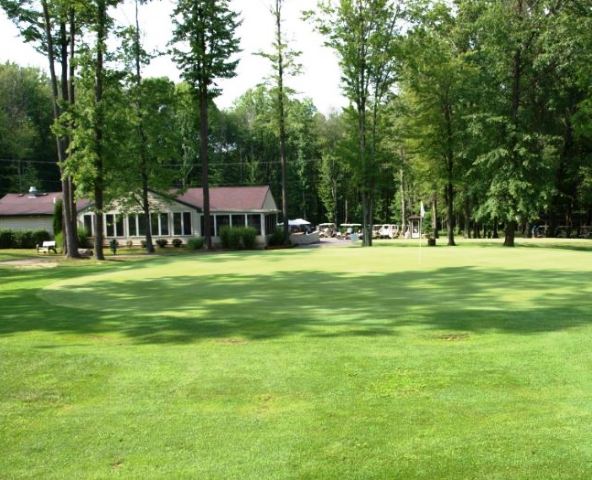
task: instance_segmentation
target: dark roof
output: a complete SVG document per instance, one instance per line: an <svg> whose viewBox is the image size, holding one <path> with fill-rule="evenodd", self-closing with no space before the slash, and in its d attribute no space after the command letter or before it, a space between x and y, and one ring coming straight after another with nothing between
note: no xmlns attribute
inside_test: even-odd
<svg viewBox="0 0 592 480"><path fill-rule="evenodd" d="M24 216L49 215L53 215L55 201L62 198L61 192L32 195L26 194L8 194L0 199L0 215L9 216Z"/></svg>
<svg viewBox="0 0 592 480"><path fill-rule="evenodd" d="M269 186L250 186L246 187L218 187L210 188L210 207L211 211L238 211L261 210L265 209L265 202L267 195L270 190ZM183 194L177 197L178 201L196 207L194 208L203 209L203 188L190 188Z"/></svg>
<svg viewBox="0 0 592 480"><path fill-rule="evenodd" d="M225 211L229 212L236 211L264 210L267 194L270 190L268 186L251 186L247 187L214 187L210 189L210 205L211 211ZM0 199L0 216L19 216L52 215L55 201L62 198L62 192L47 193L34 195L8 194ZM183 194L176 197L177 201L199 209L203 209L203 190L199 188L190 188ZM79 200L77 205L79 211L89 206L91 202L84 200Z"/></svg>

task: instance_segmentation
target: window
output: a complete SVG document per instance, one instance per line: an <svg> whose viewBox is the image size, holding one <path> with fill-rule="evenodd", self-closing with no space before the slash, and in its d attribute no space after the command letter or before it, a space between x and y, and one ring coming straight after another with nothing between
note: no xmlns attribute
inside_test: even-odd
<svg viewBox="0 0 592 480"><path fill-rule="evenodd" d="M270 214L265 216L265 229L266 235L270 235L274 233L277 228L277 214Z"/></svg>
<svg viewBox="0 0 592 480"><path fill-rule="evenodd" d="M214 217L210 215L210 235L213 236L215 235L214 227L215 221ZM203 237L205 234L205 219L204 215L200 215L201 229L201 233Z"/></svg>
<svg viewBox="0 0 592 480"><path fill-rule="evenodd" d="M247 220L248 226L253 228L257 231L257 235L261 235L261 215L259 214L251 214L247 215Z"/></svg>
<svg viewBox="0 0 592 480"><path fill-rule="evenodd" d="M84 223L84 227L88 235L94 235L93 220L93 215L91 214L86 214L88 215L84 215L83 219Z"/></svg>
<svg viewBox="0 0 592 480"><path fill-rule="evenodd" d="M175 236L179 236L183 235L183 214L179 212L174 212L173 215L173 233Z"/></svg>
<svg viewBox="0 0 592 480"><path fill-rule="evenodd" d="M228 215L217 215L216 217L217 229L217 235L220 236L221 232L224 227L229 227L230 225L230 216Z"/></svg>
<svg viewBox="0 0 592 480"><path fill-rule="evenodd" d="M105 214L105 223L106 237L120 237L124 236L123 219L123 215L111 214Z"/></svg>
<svg viewBox="0 0 592 480"><path fill-rule="evenodd" d="M147 233L147 227L148 225L145 214L139 214L137 215L138 223L138 232L139 236L145 236Z"/></svg>
<svg viewBox="0 0 592 480"><path fill-rule="evenodd" d="M105 217L106 236L109 237L115 237L115 215L111 214L106 214Z"/></svg>
<svg viewBox="0 0 592 480"><path fill-rule="evenodd" d="M189 212L184 212L183 215L183 234L187 236L192 235L192 222L191 213Z"/></svg>
<svg viewBox="0 0 592 480"><path fill-rule="evenodd" d="M160 235L163 236L168 236L169 234L169 217L168 213L161 213L160 216Z"/></svg>
<svg viewBox="0 0 592 480"><path fill-rule="evenodd" d="M159 234L159 214L154 213L150 215L151 221L151 233L156 236L160 235Z"/></svg>
<svg viewBox="0 0 592 480"><path fill-rule="evenodd" d="M115 232L115 236L120 237L124 237L124 220L123 215L115 215L115 224L116 228Z"/></svg>
<svg viewBox="0 0 592 480"><path fill-rule="evenodd" d="M239 215L232 215L232 226L237 227L245 227L245 216L246 215L243 214Z"/></svg>
<svg viewBox="0 0 592 480"><path fill-rule="evenodd" d="M173 215L173 234L176 236L188 236L192 235L192 229L191 212L174 212Z"/></svg>
<svg viewBox="0 0 592 480"><path fill-rule="evenodd" d="M129 215L128 218L128 236L133 237L138 236L137 221L137 215Z"/></svg>

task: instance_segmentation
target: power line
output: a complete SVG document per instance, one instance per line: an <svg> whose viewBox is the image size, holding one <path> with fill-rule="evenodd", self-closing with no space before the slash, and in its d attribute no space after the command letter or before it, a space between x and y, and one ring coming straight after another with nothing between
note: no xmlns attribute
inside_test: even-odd
<svg viewBox="0 0 592 480"><path fill-rule="evenodd" d="M237 162L220 162L222 163L209 162L209 166L248 166L254 163L258 165L277 165L281 164L281 160L275 160L271 161ZM10 163L21 162L37 164L52 165L58 166L58 164L53 162L47 161L16 159L0 159L0 162ZM321 159L302 159L300 160L292 160L288 162L291 164L314 163L321 163ZM165 164L159 165L165 168L169 168L184 167L188 166L197 167L201 166L200 162L188 165L182 164Z"/></svg>

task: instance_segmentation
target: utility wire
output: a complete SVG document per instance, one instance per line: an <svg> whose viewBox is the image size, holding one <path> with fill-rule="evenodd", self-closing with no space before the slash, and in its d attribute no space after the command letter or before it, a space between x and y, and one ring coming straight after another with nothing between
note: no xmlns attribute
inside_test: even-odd
<svg viewBox="0 0 592 480"><path fill-rule="evenodd" d="M209 166L247 166L253 163L260 165L271 165L280 164L281 160L275 160L271 161L241 162L224 162L218 163L209 161ZM47 161L16 159L0 159L0 162L11 163L19 162L49 165L57 165L57 163ZM163 164L159 166L167 168L183 167L185 166L200 167L201 163L197 163L188 165L180 164ZM292 165L304 163L321 163L321 159L306 159L304 160L291 161Z"/></svg>

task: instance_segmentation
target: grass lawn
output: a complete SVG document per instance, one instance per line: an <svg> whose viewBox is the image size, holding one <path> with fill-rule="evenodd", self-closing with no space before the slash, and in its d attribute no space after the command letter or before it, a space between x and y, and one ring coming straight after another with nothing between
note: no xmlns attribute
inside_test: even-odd
<svg viewBox="0 0 592 480"><path fill-rule="evenodd" d="M541 242L530 241L515 249L504 249L497 244L469 242L456 248L424 248L420 259L412 243L386 242L374 248L333 248L155 258L151 260L66 263L55 268L23 269L0 267L0 478L68 479L81 478L292 479L592 479L592 241Z"/></svg>
<svg viewBox="0 0 592 480"><path fill-rule="evenodd" d="M0 249L0 262L9 261L21 260L33 258L37 258L41 257L35 249Z"/></svg>

